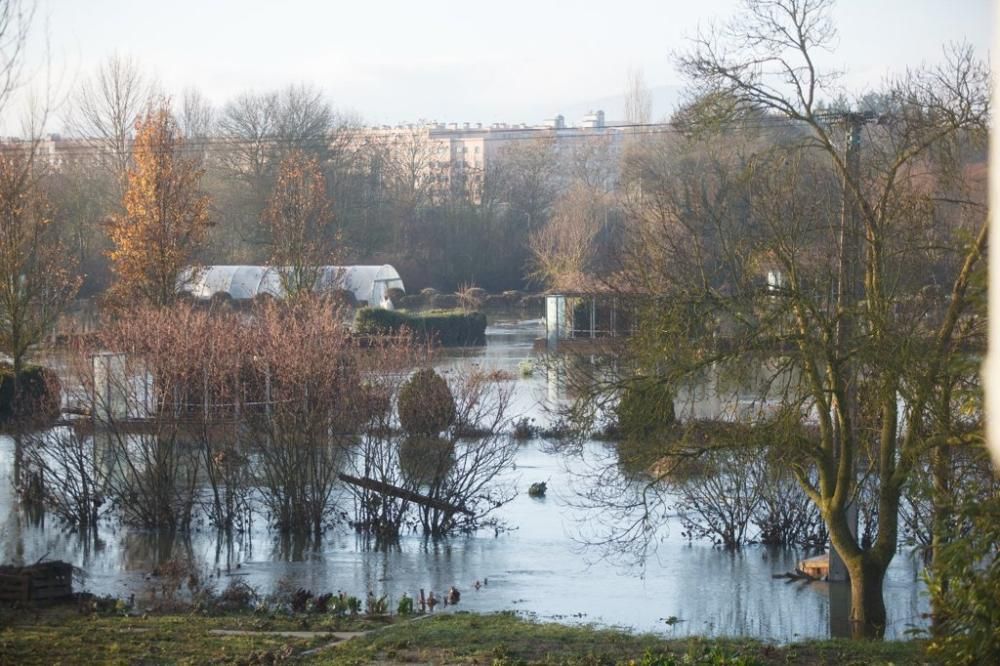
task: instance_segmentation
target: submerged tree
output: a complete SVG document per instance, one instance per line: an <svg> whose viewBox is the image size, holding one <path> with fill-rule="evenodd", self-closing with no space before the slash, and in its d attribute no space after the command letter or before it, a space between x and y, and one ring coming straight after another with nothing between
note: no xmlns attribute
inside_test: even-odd
<svg viewBox="0 0 1000 666"><path fill-rule="evenodd" d="M842 113L822 107L820 99L833 93L831 76L817 69L813 58L835 35L826 0L747 1L747 13L721 30L702 36L679 62L705 103L680 116L676 133L662 140L673 150L639 150L625 167L629 234L618 278L623 293L638 294L639 327L629 347L632 366L675 391L707 371L745 372L756 367L766 375L751 387L755 408L730 415L752 427L774 429L773 446L818 510L850 577L853 623L858 634L881 636L887 622L882 580L898 548L900 500L917 464L945 441L968 442L946 387L968 378L967 354L983 342L982 282L986 224L981 194L969 193L970 164L981 158L988 110L988 71L965 46L948 49L945 65L910 72L888 85L882 96L859 99L859 111ZM868 538L852 529L850 506L868 495L873 503ZM682 438L666 444L675 450L691 450ZM608 387L612 397L621 391L620 383Z"/></svg>
<svg viewBox="0 0 1000 666"><path fill-rule="evenodd" d="M730 323L728 346L709 345L704 337L677 340L702 351L688 359L688 368L710 361L758 359L781 350L792 359L801 376L787 385L782 407L817 419L817 438L789 441L799 482L819 510L851 577L852 621L864 635L881 635L887 620L881 584L899 543L898 514L901 495L918 458L934 444L932 422L936 391L977 332L976 283L986 239L985 214L973 201L941 201L949 179L962 179L963 148L981 140L987 116L987 72L966 47L947 51L948 63L936 69L911 72L886 90L887 107L879 124L863 129L866 114L827 115L817 102L830 80L813 65L813 54L834 36L826 2L748 2L748 13L724 33L724 45L711 36L702 37L680 65L706 92L726 94L736 107L792 123L784 145L747 163L747 196L741 203L752 221L748 229L720 228L716 247L702 247L722 265L740 266L734 280L725 285L673 275L655 287L687 298L699 316ZM869 544L853 532L849 511L863 470L871 483L878 508L877 530ZM947 293L938 300L920 299L921 290L939 284ZM847 129L847 146L842 142L837 129ZM671 370L682 375L686 367L676 364ZM768 287L759 286L769 270Z"/></svg>
<svg viewBox="0 0 1000 666"><path fill-rule="evenodd" d="M138 124L133 150L134 164L128 174L128 181L123 200L123 213L112 217L109 233L113 246L109 253L115 281L110 293L121 302L140 301L162 306L175 300L184 268L189 265L209 226L208 197L198 189L202 171L195 159L182 156L184 142L167 106L162 104L156 108L151 108Z"/></svg>

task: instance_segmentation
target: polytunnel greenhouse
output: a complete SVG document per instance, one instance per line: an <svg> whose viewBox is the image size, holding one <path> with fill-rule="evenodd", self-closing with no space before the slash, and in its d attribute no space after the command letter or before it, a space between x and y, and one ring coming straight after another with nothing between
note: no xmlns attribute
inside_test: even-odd
<svg viewBox="0 0 1000 666"><path fill-rule="evenodd" d="M206 301L221 296L229 297L234 301L249 301L263 295L279 298L286 296L281 282L280 267L245 265L215 265L195 269L187 268L178 280L178 291L190 294L194 299ZM374 307L389 306L388 291L393 288L404 289L404 284L395 268L387 265L323 266L315 288L317 292L344 290L351 292L356 300Z"/></svg>

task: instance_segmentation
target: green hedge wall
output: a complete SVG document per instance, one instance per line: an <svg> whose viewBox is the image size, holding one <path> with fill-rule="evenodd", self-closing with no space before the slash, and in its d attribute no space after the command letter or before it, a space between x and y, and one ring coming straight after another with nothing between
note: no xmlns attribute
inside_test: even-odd
<svg viewBox="0 0 1000 666"><path fill-rule="evenodd" d="M486 317L482 312L448 311L436 311L413 313L397 310L390 310L375 308L362 308L356 313L355 330L360 335L371 335L387 332L394 333L405 327L413 331L417 337L423 340L432 339L442 346L485 346Z"/></svg>
<svg viewBox="0 0 1000 666"><path fill-rule="evenodd" d="M26 419L32 421L42 421L54 418L59 414L61 386L57 376L52 370L38 366L26 366L21 372L21 382L22 400L15 414L14 395L14 373L12 365L0 363L0 423L5 423L15 419Z"/></svg>

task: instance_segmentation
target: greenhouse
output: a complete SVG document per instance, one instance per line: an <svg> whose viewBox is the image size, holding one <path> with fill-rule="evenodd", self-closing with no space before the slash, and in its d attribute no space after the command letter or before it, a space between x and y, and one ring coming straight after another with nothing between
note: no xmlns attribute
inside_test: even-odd
<svg viewBox="0 0 1000 666"><path fill-rule="evenodd" d="M227 297L235 301L248 301L264 295L282 299L285 295L281 280L281 267L246 265L214 265L196 269L187 268L178 279L178 291L192 295L193 299L205 301L220 297ZM373 307L391 307L388 295L390 289L397 288L403 290L404 285L397 271L390 265L323 266L315 290L319 292L350 291L356 301L365 303Z"/></svg>

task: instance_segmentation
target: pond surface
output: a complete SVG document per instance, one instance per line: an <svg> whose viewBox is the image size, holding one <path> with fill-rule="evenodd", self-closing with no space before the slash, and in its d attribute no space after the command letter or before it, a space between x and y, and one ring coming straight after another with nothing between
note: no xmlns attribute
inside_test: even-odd
<svg viewBox="0 0 1000 666"><path fill-rule="evenodd" d="M404 592L415 596L420 588L440 594L453 585L463 592L459 609L477 611L515 610L546 619L620 626L669 635L739 635L777 641L830 636L830 585L789 583L771 576L793 570L802 552L752 546L735 555L683 537L680 524L668 520L655 553L642 568L600 559L598 552L582 547L577 537L592 517L572 502L585 479L573 473L580 463L549 451L540 440L522 444L514 473L520 494L498 514L513 529L496 534L491 530L434 543L417 536L403 536L398 547L386 552L371 551L346 525L328 532L318 543L283 543L267 531L259 518L251 535L240 544L219 543L212 529L196 530L186 539L110 525L103 526L95 542L65 531L51 520L36 525L20 510L13 491L13 441L0 437L0 561L32 563L42 558L70 560L85 572L84 587L97 594L142 595L148 574L159 561L189 553L207 570L220 570L222 587L230 575L240 576L266 593L282 582L317 592L343 590L362 597L368 590L389 595L391 608ZM452 351L436 363L442 371L473 364L517 373L514 410L545 422L544 403L559 396L542 371L520 378L519 364L533 357L532 341L543 333L539 321L491 325L485 349ZM902 550L889 570L885 586L889 637L904 637L908 628L925 625L919 616L928 610L917 562ZM549 491L546 498L529 498L526 487L536 481L547 481ZM605 445L592 443L589 450L598 455ZM489 583L476 592L472 583L486 579ZM842 584L833 590L839 599L845 591ZM679 621L669 626L663 620L672 616Z"/></svg>

